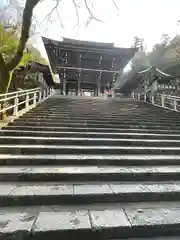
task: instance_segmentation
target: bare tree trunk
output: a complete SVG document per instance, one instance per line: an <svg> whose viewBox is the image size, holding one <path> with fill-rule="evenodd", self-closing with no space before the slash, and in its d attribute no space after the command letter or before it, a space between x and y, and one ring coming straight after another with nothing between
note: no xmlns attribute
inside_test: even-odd
<svg viewBox="0 0 180 240"><path fill-rule="evenodd" d="M1 94L5 93L8 81L9 81L9 73L6 68L4 68L0 66L0 94Z"/></svg>
<svg viewBox="0 0 180 240"><path fill-rule="evenodd" d="M29 37L29 33L31 25L33 13L34 8L38 3L41 0L26 0L25 8L24 8L22 24L21 36L19 42L18 48L16 53L12 59L6 64L9 71L13 70L20 62L23 56L24 50Z"/></svg>
<svg viewBox="0 0 180 240"><path fill-rule="evenodd" d="M4 61L4 60L1 53L0 54L0 94L5 93L8 81L9 81L9 73ZM2 121L5 117L4 113L0 113L0 118ZM1 100L0 105L0 109L2 109L4 105L4 101L2 102Z"/></svg>
<svg viewBox="0 0 180 240"><path fill-rule="evenodd" d="M20 62L23 55L26 44L29 37L29 32L31 25L32 17L34 8L40 0L26 0L25 8L24 8L22 25L21 36L19 42L19 43L16 54L13 57L8 63L6 63L1 52L0 53L0 94L3 93L5 93L7 88L10 77L10 73L13 69L17 67L17 66Z"/></svg>
<svg viewBox="0 0 180 240"><path fill-rule="evenodd" d="M9 78L9 73L7 67L3 58L2 54L0 52L0 94L3 93L5 93L6 89L6 86L8 82Z"/></svg>

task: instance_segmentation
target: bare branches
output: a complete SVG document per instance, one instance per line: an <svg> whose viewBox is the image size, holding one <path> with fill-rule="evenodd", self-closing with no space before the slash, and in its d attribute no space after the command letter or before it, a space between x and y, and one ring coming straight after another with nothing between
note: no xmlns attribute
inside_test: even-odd
<svg viewBox="0 0 180 240"><path fill-rule="evenodd" d="M79 18L79 14L78 9L80 7L76 4L75 0L72 0L75 10L77 19L77 25L76 23L75 27L78 26L79 26L79 21L80 23Z"/></svg>
<svg viewBox="0 0 180 240"><path fill-rule="evenodd" d="M31 25L32 18L33 12L34 7L36 6L39 1L40 0L27 0L25 6L23 14L23 18L21 34L17 51L15 55L12 59L11 61L6 64L9 71L13 70L19 63L23 55L24 50L29 37L29 33Z"/></svg>
<svg viewBox="0 0 180 240"><path fill-rule="evenodd" d="M13 69L17 66L21 59L27 42L29 38L29 34L33 17L33 10L37 3L43 1L41 0L26 0L25 9L24 7L22 22L21 34L17 51L12 60L7 63L7 67L8 71L12 70ZM88 19L86 23L86 27L92 20L94 20L102 23L101 19L97 18L93 12L93 5L91 6L89 5L88 0L82 0L86 9L88 12ZM47 20L45 19L51 20L51 16L55 10L59 19L61 20L60 16L58 14L58 8L62 0L54 0L55 4L51 10L50 13L48 13L43 21ZM79 11L80 7L77 3L77 0L70 0L74 6L75 12L77 18L77 22L76 26L80 26L80 22ZM117 9L119 10L116 0L111 0ZM61 21L61 25L63 28L63 25Z"/></svg>
<svg viewBox="0 0 180 240"><path fill-rule="evenodd" d="M55 2L56 2L54 6L51 10L45 17L41 22L39 25L40 25L47 20L51 22L51 18L53 13L54 13L55 9L57 11L59 4L60 0L55 0Z"/></svg>
<svg viewBox="0 0 180 240"><path fill-rule="evenodd" d="M0 51L0 66L3 67L1 66L5 67L5 62L1 53Z"/></svg>
<svg viewBox="0 0 180 240"><path fill-rule="evenodd" d="M59 14L58 8L56 8L56 13L60 23L61 27L64 28L64 26L61 18Z"/></svg>
<svg viewBox="0 0 180 240"><path fill-rule="evenodd" d="M87 0L84 0L84 2L85 6L88 11L89 15L89 19L88 20L87 25L93 20L98 21L96 22L101 22L102 24L102 21L100 19L96 18L96 17L93 13L87 2Z"/></svg>
<svg viewBox="0 0 180 240"><path fill-rule="evenodd" d="M116 9L119 11L119 8L116 2L116 0L112 0L113 3Z"/></svg>
<svg viewBox="0 0 180 240"><path fill-rule="evenodd" d="M4 92L6 87L6 81L5 81L8 77L8 73L6 65L1 52L0 53L0 85L2 92Z"/></svg>
<svg viewBox="0 0 180 240"><path fill-rule="evenodd" d="M77 2L77 0L69 0L69 2L71 2L75 10L75 14L77 19L77 22L74 27L78 27L79 30L80 22L80 9L84 2L85 9L88 11L88 18L85 25L88 26L92 20L103 23L101 19L97 18L94 14L92 10L92 6L89 6L88 0L82 0L80 6ZM64 28L64 26L62 22L61 15L59 15L60 2L62 2L62 0L54 0L55 2L55 4L51 10L40 23L39 25L41 25L45 20L52 22L51 19L52 16L55 11L56 13L56 14L60 21L61 27ZM94 2L96 2L95 0Z"/></svg>

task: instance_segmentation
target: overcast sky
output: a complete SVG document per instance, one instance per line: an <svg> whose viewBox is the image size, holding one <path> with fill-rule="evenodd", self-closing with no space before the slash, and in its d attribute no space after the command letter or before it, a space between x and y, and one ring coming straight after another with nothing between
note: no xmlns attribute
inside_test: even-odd
<svg viewBox="0 0 180 240"><path fill-rule="evenodd" d="M136 36L144 38L149 50L154 44L160 40L161 35L167 33L171 36L175 36L179 32L180 34L180 26L178 26L177 22L180 18L180 0L116 0L119 10L117 10L111 0L88 0L90 8L94 1L94 5L92 11L95 16L103 22L103 23L95 21L91 22L88 27L84 26L88 17L88 12L82 4L79 13L80 23L79 27L75 27L77 21L76 12L71 0L62 0L62 4L58 7L58 12L54 12L51 22L44 21L40 26L38 30L42 35L55 39L60 40L63 36L71 38L86 40L108 42L114 42L116 46L125 47L130 47L134 36ZM39 4L35 10L35 14L38 21L40 23L51 10L55 2L48 0L44 0L44 2ZM61 27L59 18L62 20L64 28ZM78 2L83 2L83 0L75 0Z"/></svg>

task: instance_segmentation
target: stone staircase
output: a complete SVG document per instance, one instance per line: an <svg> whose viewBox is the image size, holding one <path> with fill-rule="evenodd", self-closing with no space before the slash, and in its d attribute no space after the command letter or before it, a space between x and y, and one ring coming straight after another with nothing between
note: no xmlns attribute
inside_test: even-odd
<svg viewBox="0 0 180 240"><path fill-rule="evenodd" d="M180 232L180 131L179 114L136 101L127 99L118 101L95 99L75 99L53 97L40 105L5 128L0 131L0 239L36 240L57 239L103 239L107 240L130 239L134 240L141 239L159 239L175 240L179 239Z"/></svg>

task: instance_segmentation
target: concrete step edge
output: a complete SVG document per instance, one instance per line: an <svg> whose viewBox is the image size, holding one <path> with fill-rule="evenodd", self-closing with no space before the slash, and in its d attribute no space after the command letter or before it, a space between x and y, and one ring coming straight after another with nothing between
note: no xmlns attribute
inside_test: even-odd
<svg viewBox="0 0 180 240"><path fill-rule="evenodd" d="M127 205L122 206L120 205L114 205L103 205L101 206L89 205L83 208L75 206L62 208L59 206L45 207L39 206L35 207L33 206L21 208L7 208L1 209L3 214L0 217L2 223L6 220L7 223L4 228L1 228L1 234L5 237L12 235L17 240L20 235L22 239L28 238L37 240L38 239L47 239L51 238L55 240L60 238L63 239L82 239L86 238L89 240L93 238L96 239L109 239L145 237L150 237L167 236L171 233L171 236L180 236L179 212L179 208L174 208L169 207L165 209L162 207L150 208L146 209L142 207L138 207L139 205L134 204L132 208ZM143 216L144 221L140 220Z"/></svg>
<svg viewBox="0 0 180 240"><path fill-rule="evenodd" d="M30 136L1 136L0 134L0 140L24 140L45 141L53 141L53 140L62 142L65 141L72 142L81 141L94 142L98 141L102 143L103 141L107 142L107 144L111 142L116 142L123 143L127 142L152 143L180 143L180 139L174 139L176 140L170 139L140 139L122 138L100 138L95 138L87 136L88 137L70 137L72 138L66 137L56 137L48 136L50 137Z"/></svg>
<svg viewBox="0 0 180 240"><path fill-rule="evenodd" d="M45 134L65 134L70 134L89 135L107 135L121 136L125 135L130 136L152 136L159 137L157 136L168 137L180 137L180 133L174 134L170 134L150 133L138 133L120 132L99 132L93 131L95 132L87 131L79 131L75 132L69 131L71 132L59 131L41 131L37 130L37 131L32 129L32 130L13 130L6 128L0 130L0 134L3 133L20 133L24 134L24 133Z"/></svg>
<svg viewBox="0 0 180 240"><path fill-rule="evenodd" d="M71 181L80 181L84 182L91 181L104 181L108 182L115 181L149 181L179 181L180 171L179 165L175 166L138 166L140 167L132 166L120 167L118 166L114 167L104 166L100 167L92 166L34 166L27 166L6 166L0 167L0 175L1 181L7 181L11 182L14 181L18 181L22 182L29 181L35 182L40 181Z"/></svg>
<svg viewBox="0 0 180 240"><path fill-rule="evenodd" d="M174 201L178 201L180 197L180 186L179 182L169 183L155 183L151 184L143 183L127 183L129 184L103 183L95 184L91 183L91 185L82 182L77 185L75 184L72 185L67 183L64 185L60 183L52 184L39 183L31 184L26 184L22 182L21 184L17 185L0 184L0 206L11 206L38 205L42 204L45 205L53 205L60 204L64 205L71 204L76 205L83 204L104 203L137 202L159 202L168 201L172 202Z"/></svg>
<svg viewBox="0 0 180 240"><path fill-rule="evenodd" d="M76 130L74 129L82 130L86 131L93 130L97 132L101 130L105 131L107 132L113 130L111 131L130 132L134 132L132 131L139 132L159 132L171 132L180 133L180 131L173 129L151 129L131 128L101 128L103 127L98 128L85 126L83 127L79 127L67 126L69 127L64 126L60 127L59 125L58 127L52 126L54 127L46 126L47 127L41 126L36 126L38 125L33 126L28 124L29 125L24 126L20 125L9 125L5 128L2 128L7 130L9 129L14 130L19 128L20 129L25 129L23 130L32 129L43 129L43 131L45 131L49 129L63 129L63 130L67 129Z"/></svg>

